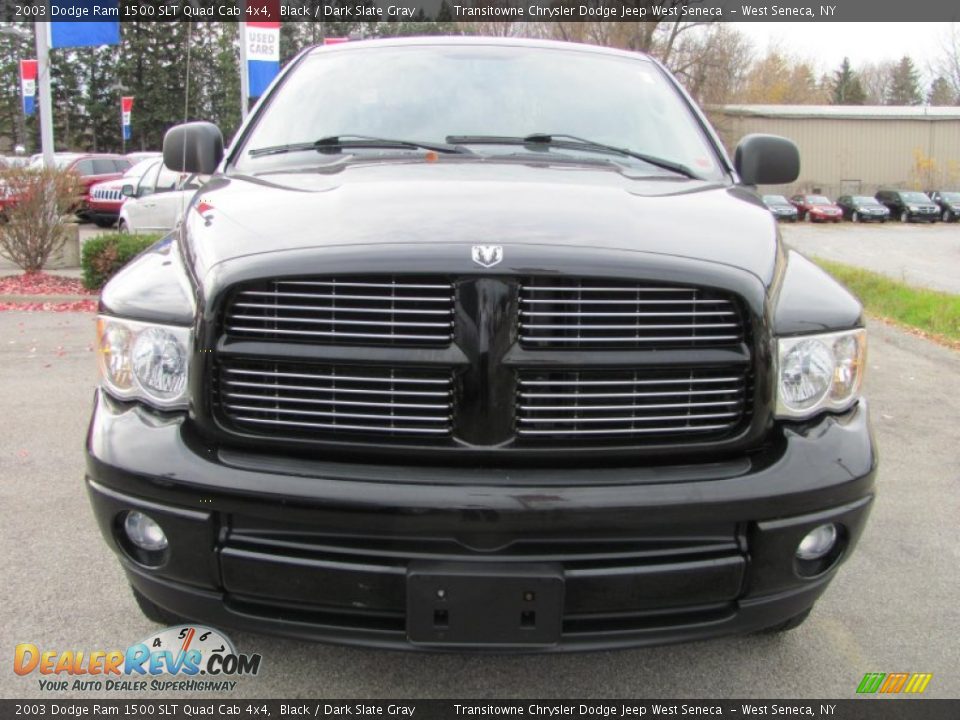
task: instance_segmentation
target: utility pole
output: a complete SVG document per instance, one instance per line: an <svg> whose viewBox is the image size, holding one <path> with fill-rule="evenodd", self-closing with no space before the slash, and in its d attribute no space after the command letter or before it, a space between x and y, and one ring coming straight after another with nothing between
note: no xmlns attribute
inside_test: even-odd
<svg viewBox="0 0 960 720"><path fill-rule="evenodd" d="M41 134L41 148L45 167L52 168L54 164L54 146L50 67L48 34L49 23L34 21L36 50L38 64L37 75L39 102L39 115Z"/></svg>
<svg viewBox="0 0 960 720"><path fill-rule="evenodd" d="M240 0L241 17L244 20L239 23L240 60L241 86L241 119L245 120L249 111L249 82L248 69L247 46L247 25L245 15L245 0Z"/></svg>

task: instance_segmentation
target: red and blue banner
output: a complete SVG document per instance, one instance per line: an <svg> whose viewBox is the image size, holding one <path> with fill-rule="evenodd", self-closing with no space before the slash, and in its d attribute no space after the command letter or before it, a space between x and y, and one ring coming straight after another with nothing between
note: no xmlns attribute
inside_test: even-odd
<svg viewBox="0 0 960 720"><path fill-rule="evenodd" d="M35 104L37 72L38 63L36 59L20 60L20 73L23 111L26 116L32 116L35 111Z"/></svg>
<svg viewBox="0 0 960 720"><path fill-rule="evenodd" d="M246 22L244 37L246 45L246 53L249 94L249 98L257 98L264 94L267 88L278 73L280 68L280 51L279 46L280 22L265 21L263 22Z"/></svg>
<svg viewBox="0 0 960 720"><path fill-rule="evenodd" d="M121 99L121 113L123 137L124 141L129 141L131 138L131 125L132 111L134 100L134 96L123 96Z"/></svg>

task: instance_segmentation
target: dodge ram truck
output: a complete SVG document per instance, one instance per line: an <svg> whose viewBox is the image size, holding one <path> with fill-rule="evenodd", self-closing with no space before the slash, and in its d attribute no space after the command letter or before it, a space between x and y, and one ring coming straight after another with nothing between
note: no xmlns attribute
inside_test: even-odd
<svg viewBox="0 0 960 720"><path fill-rule="evenodd" d="M861 305L843 286L782 242L776 221L756 193L757 185L792 183L801 161L794 143L771 135L747 135L730 158L700 109L661 64L640 54L581 45L508 38L424 38L360 41L304 50L283 69L229 144L210 123L190 122L167 131L163 162L175 171L213 175L191 202L179 227L123 269L102 291L97 329L101 378L88 431L86 485L97 521L147 619L168 624L188 620L312 640L414 650L554 652L645 645L794 627L803 621L858 542L871 508L877 459L861 388L867 346Z"/></svg>

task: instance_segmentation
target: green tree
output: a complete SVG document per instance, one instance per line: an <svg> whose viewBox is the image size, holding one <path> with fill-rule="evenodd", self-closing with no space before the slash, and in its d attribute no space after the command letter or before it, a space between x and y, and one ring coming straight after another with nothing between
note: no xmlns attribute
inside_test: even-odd
<svg viewBox="0 0 960 720"><path fill-rule="evenodd" d="M885 104L890 105L918 105L924 102L919 83L919 75L910 57L904 55L892 71L891 84Z"/></svg>
<svg viewBox="0 0 960 720"><path fill-rule="evenodd" d="M863 105L865 100L865 93L858 77L852 67L848 57L844 57L840 67L834 74L831 93L831 103L837 105Z"/></svg>
<svg viewBox="0 0 960 720"><path fill-rule="evenodd" d="M944 76L938 76L932 83L927 99L928 104L934 106L948 106L958 104L958 100L949 81Z"/></svg>

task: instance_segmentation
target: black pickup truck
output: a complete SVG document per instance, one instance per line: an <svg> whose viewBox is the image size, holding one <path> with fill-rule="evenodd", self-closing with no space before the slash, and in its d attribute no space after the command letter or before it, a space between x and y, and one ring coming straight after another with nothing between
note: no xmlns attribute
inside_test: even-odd
<svg viewBox="0 0 960 720"><path fill-rule="evenodd" d="M873 499L876 458L861 388L866 342L861 305L806 258L786 248L754 185L791 183L800 171L797 147L780 137L756 135L743 139L731 161L699 109L661 64L642 55L587 46L513 39L436 38L348 43L305 50L284 69L226 150L216 127L192 122L169 130L163 154L169 168L214 175L193 200L179 228L124 269L102 292L98 330L102 376L87 439L87 488L98 521L148 619L172 624L182 619L319 640L395 648L558 651L652 644L795 626L801 623L860 537Z"/></svg>

